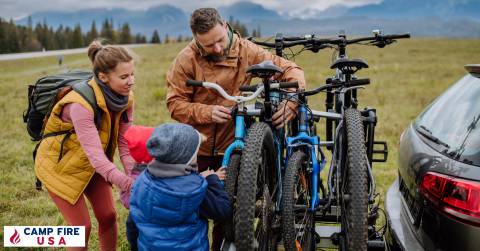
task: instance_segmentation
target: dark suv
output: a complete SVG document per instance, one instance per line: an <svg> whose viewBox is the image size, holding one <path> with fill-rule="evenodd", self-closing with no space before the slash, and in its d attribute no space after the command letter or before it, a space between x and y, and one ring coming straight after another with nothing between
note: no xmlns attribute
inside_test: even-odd
<svg viewBox="0 0 480 251"><path fill-rule="evenodd" d="M402 134L400 140L398 171L398 178L388 190L385 205L389 226L387 233L388 247L392 250L454 250L459 251L480 250L480 87L480 65L468 65L464 67L469 72L426 108L418 117Z"/></svg>

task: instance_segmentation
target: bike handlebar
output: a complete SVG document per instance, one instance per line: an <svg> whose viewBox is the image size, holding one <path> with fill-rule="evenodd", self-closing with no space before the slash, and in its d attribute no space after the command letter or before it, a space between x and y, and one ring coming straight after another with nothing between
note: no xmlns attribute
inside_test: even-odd
<svg viewBox="0 0 480 251"><path fill-rule="evenodd" d="M348 40L345 39L347 45L348 44L352 44L364 41L383 42L390 40L396 39L409 38L410 38L410 34L408 33L404 33L406 34L400 34L382 35L378 35L371 37L364 37Z"/></svg>
<svg viewBox="0 0 480 251"><path fill-rule="evenodd" d="M359 79L351 80L345 83L345 86L348 87L359 86L366 85L370 84L370 79L368 78L364 78L366 79Z"/></svg>
<svg viewBox="0 0 480 251"><path fill-rule="evenodd" d="M274 42L275 43L256 41L251 38L251 41L259 45L260 45L272 48L287 48L298 45L302 45L306 46L310 50L317 51L324 48L328 47L328 45L344 45L353 44L365 41L371 41L373 45L375 45L381 48L388 44L392 43L394 39L411 38L409 33L404 34L398 34L384 35L378 34L374 36L368 37L363 37L349 40L344 37L332 38L315 38L314 36L294 37L284 37L283 40Z"/></svg>
<svg viewBox="0 0 480 251"><path fill-rule="evenodd" d="M237 103L241 103L250 101L254 99L264 90L264 86L262 85L258 87L254 93L250 95L245 97L243 96L232 96L227 93L221 86L215 83L198 81L189 79L186 81L186 85L190 87L192 86L199 87L211 88L216 90L223 98L233 101Z"/></svg>
<svg viewBox="0 0 480 251"><path fill-rule="evenodd" d="M336 88L344 86L345 87L350 87L366 85L370 84L370 79L368 78L364 78L366 79L358 79L352 80L345 82L334 81L332 82L327 82L327 84L315 89L307 91L304 91L303 94L305 96L309 96L314 95L326 89L331 88Z"/></svg>
<svg viewBox="0 0 480 251"><path fill-rule="evenodd" d="M203 83L204 82L195 80L189 79L186 81L186 85L190 87L194 86L197 87L202 87L203 85Z"/></svg>
<svg viewBox="0 0 480 251"><path fill-rule="evenodd" d="M288 89L289 88L298 88L298 82L296 81L292 82L286 82L274 83L270 84L272 88L273 87L272 85L274 84L278 84L278 88ZM239 87L239 90L243 92L254 92L257 90L258 86L259 85L243 85Z"/></svg>
<svg viewBox="0 0 480 251"><path fill-rule="evenodd" d="M281 47L283 48L287 48L292 47L297 45L301 45L305 43L305 41L303 40L294 40L296 41L290 40L281 41ZM272 48L276 48L276 43L274 42L275 43L257 41L253 40L250 40L256 44ZM288 41L290 41L289 43Z"/></svg>

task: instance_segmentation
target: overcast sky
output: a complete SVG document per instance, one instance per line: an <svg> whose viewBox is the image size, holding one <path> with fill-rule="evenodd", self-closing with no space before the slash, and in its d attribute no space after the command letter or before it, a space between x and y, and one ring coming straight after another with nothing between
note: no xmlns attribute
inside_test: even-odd
<svg viewBox="0 0 480 251"><path fill-rule="evenodd" d="M200 0L198 1L192 0L117 0L0 0L0 16L7 19L13 18L15 19L27 16L35 12L51 10L73 11L78 9L99 8L109 8L120 7L130 9L147 9L152 6L164 4L170 4L179 7L187 12L199 7L218 7L224 5L228 5L242 0ZM267 8L276 10L282 13L299 13L306 9L315 10L323 10L333 5L340 4L348 6L357 6L372 3L379 3L383 0L252 0L250 1L261 4Z"/></svg>

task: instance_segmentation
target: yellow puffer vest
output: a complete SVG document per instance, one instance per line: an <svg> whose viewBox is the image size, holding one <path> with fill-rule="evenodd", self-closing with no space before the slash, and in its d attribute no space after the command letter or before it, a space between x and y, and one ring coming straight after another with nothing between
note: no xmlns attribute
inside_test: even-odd
<svg viewBox="0 0 480 251"><path fill-rule="evenodd" d="M75 133L74 133L64 142L62 156L59 161L60 152L62 141L65 137L65 134L56 136L48 137L42 140L37 151L35 162L35 172L37 177L44 185L47 189L73 205L79 199L95 172L80 144ZM103 93L93 78L88 84L93 87L98 106L102 111L102 120L100 124L99 135L104 151L107 151L108 144L110 143L109 152L106 152L107 157L112 160L117 146L119 126L121 114L133 105L133 93L130 94L127 108L115 114L113 121L107 108ZM62 109L66 104L73 103L79 103L93 113L93 109L84 98L74 91L70 91L67 95L62 98L54 107L46 124L44 134L68 130L73 130L73 124L64 122L60 118Z"/></svg>

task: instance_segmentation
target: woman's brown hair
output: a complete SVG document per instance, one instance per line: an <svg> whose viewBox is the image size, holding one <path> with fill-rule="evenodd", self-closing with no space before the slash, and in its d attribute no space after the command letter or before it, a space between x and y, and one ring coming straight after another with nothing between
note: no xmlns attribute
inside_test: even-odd
<svg viewBox="0 0 480 251"><path fill-rule="evenodd" d="M124 47L120 46L110 45L102 45L102 42L98 40L94 40L88 47L88 56L92 63L93 67L93 71L96 75L100 72L104 73L108 73L116 67L118 63L125 62L130 62L133 58L130 51Z"/></svg>

